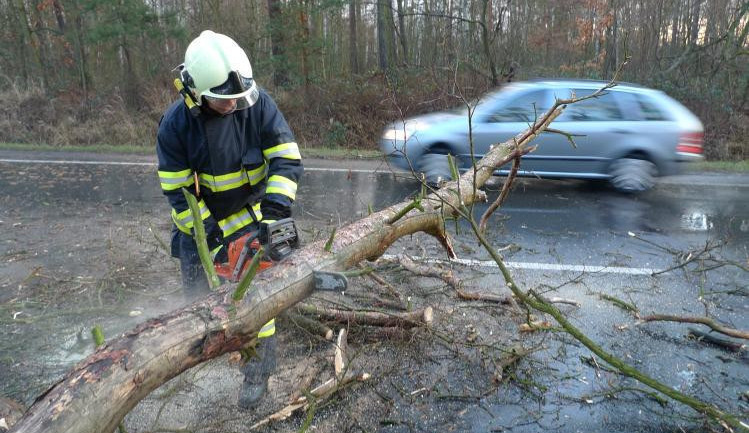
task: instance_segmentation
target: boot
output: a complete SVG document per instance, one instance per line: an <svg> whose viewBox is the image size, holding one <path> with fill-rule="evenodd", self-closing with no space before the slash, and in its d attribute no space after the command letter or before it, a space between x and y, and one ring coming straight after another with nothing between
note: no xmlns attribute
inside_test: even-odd
<svg viewBox="0 0 749 433"><path fill-rule="evenodd" d="M269 337L259 339L256 349L257 356L252 358L245 363L241 368L244 378L238 401L239 407L243 409L250 409L256 407L267 389L268 379L275 368L277 339L275 334Z"/></svg>

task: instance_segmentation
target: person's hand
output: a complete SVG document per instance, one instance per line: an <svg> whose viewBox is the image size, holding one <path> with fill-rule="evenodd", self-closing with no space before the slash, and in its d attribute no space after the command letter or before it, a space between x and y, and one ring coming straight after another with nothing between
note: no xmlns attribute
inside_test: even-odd
<svg viewBox="0 0 749 433"><path fill-rule="evenodd" d="M266 245L269 240L269 234L268 225L277 221L273 219L263 219L259 224L259 232L258 237L262 245Z"/></svg>
<svg viewBox="0 0 749 433"><path fill-rule="evenodd" d="M263 200L261 203L261 212L263 217L263 221L275 221L291 217L291 209L288 207L278 203L267 200Z"/></svg>

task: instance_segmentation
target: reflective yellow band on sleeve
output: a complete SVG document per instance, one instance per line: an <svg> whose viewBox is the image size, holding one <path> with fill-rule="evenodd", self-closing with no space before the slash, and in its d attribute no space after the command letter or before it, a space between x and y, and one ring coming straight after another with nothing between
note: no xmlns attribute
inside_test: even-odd
<svg viewBox="0 0 749 433"><path fill-rule="evenodd" d="M265 158L269 160L275 158L281 158L298 160L301 159L301 155L299 151L297 143L294 142L290 142L277 145L273 147L263 150L263 154Z"/></svg>
<svg viewBox="0 0 749 433"><path fill-rule="evenodd" d="M158 171L161 188L165 191L170 191L189 186L193 184L193 178L191 169L187 169L178 172L162 171Z"/></svg>
<svg viewBox="0 0 749 433"><path fill-rule="evenodd" d="M219 221L218 224L223 233L224 237L227 237L244 227L251 224L254 220L248 209L244 208L239 211Z"/></svg>
<svg viewBox="0 0 749 433"><path fill-rule="evenodd" d="M193 228L194 224L193 214L189 208L186 210L178 213L175 209L172 209L172 219L179 230L189 235L192 235L191 229ZM204 220L210 216L211 214L204 201L202 199L198 201L198 206L200 211L201 219Z"/></svg>
<svg viewBox="0 0 749 433"><path fill-rule="evenodd" d="M241 186L249 182L244 170L244 169L239 171L217 176L204 173L199 174L199 179L200 185L206 187L214 192L218 192L230 190Z"/></svg>
<svg viewBox="0 0 749 433"><path fill-rule="evenodd" d="M260 203L256 203L252 207L254 218L247 208L244 208L228 217L217 222L222 231L224 237L227 237L253 222L262 220L262 214L260 210Z"/></svg>
<svg viewBox="0 0 749 433"><path fill-rule="evenodd" d="M271 336L275 334L275 319L271 319L271 321L267 322L260 330L258 334L258 338L266 338Z"/></svg>
<svg viewBox="0 0 749 433"><path fill-rule="evenodd" d="M263 163L261 167L254 169L246 171L247 177L251 185L255 185L262 181L266 177L268 168L267 164Z"/></svg>
<svg viewBox="0 0 749 433"><path fill-rule="evenodd" d="M297 188L297 183L291 180L279 175L274 175L269 177L265 192L267 194L275 193L276 194L281 194L287 196L294 201Z"/></svg>

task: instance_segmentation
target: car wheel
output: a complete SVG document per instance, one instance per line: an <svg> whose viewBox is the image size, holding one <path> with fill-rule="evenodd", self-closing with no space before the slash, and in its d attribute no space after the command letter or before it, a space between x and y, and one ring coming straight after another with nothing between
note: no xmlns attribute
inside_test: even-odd
<svg viewBox="0 0 749 433"><path fill-rule="evenodd" d="M611 165L609 171L611 184L618 191L629 193L641 192L651 189L655 184L655 179L658 173L656 165L652 162L646 159L631 157L626 157L615 160Z"/></svg>
<svg viewBox="0 0 749 433"><path fill-rule="evenodd" d="M429 153L422 156L419 161L419 171L424 174L425 180L429 185L438 186L443 182L452 180L447 155L443 154L437 154Z"/></svg>

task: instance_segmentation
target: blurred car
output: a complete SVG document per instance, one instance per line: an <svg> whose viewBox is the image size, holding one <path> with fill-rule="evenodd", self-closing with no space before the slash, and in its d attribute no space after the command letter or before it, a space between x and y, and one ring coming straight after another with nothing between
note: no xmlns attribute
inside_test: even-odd
<svg viewBox="0 0 749 433"><path fill-rule="evenodd" d="M681 104L663 92L631 84L619 84L597 97L569 105L550 127L575 135L576 148L561 134L545 132L534 141L538 148L522 158L519 175L551 178L601 179L610 181L615 189L626 192L644 191L654 186L656 177L679 173L682 163L702 159L703 126L699 119ZM428 183L435 184L451 178L446 155L453 154L461 171L471 167L473 161L482 158L493 144L504 142L526 129L539 116L552 106L556 98L569 98L572 91L576 97L589 95L604 86L607 82L584 80L540 80L508 84L498 91L486 95L474 107L470 128L474 147L472 160L469 142L469 119L467 109L424 115L392 123L385 129L379 146L396 167L423 172ZM508 174L508 165L494 174Z"/></svg>

